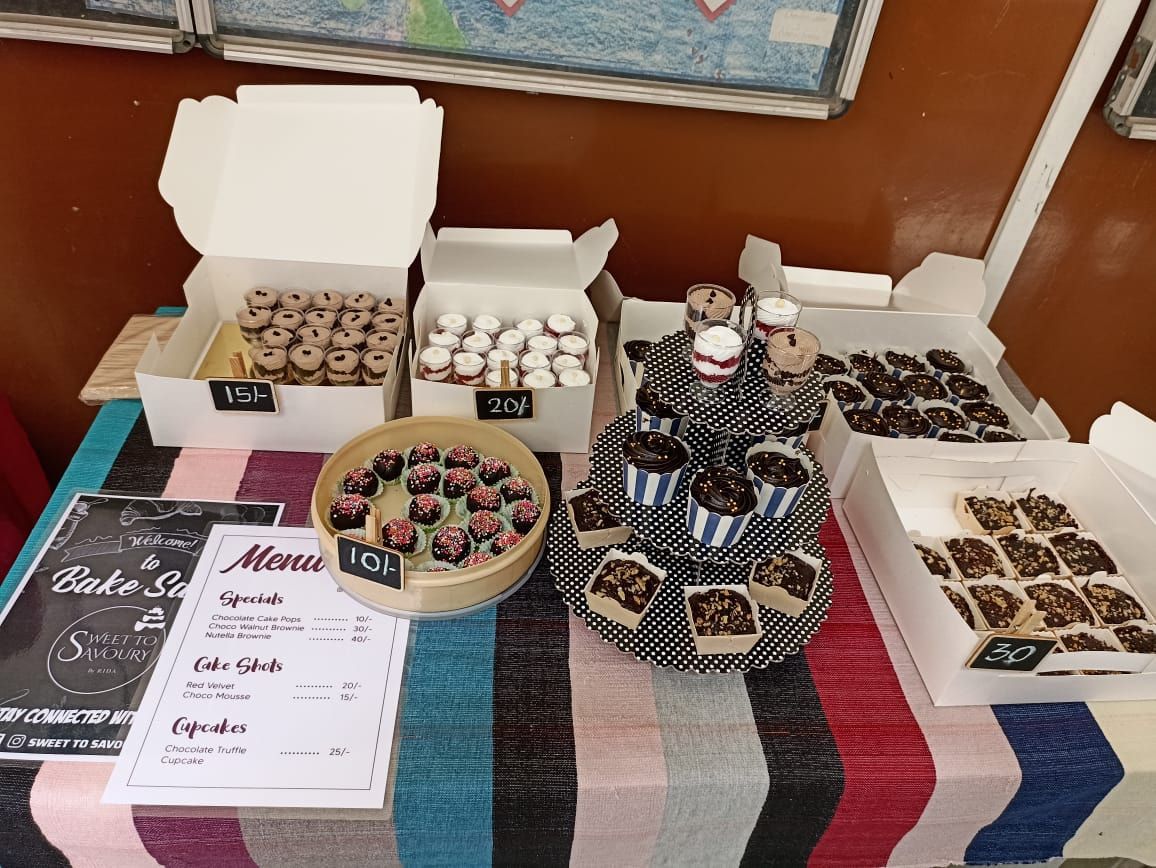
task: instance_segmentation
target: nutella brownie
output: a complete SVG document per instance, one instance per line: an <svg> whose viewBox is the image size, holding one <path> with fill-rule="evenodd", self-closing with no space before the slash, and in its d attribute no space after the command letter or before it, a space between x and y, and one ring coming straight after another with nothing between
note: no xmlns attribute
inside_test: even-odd
<svg viewBox="0 0 1156 868"><path fill-rule="evenodd" d="M1022 528L1015 513L1013 503L1008 499L987 496L969 495L963 498L963 504L966 512L971 518L984 532L995 532Z"/></svg>
<svg viewBox="0 0 1156 868"><path fill-rule="evenodd" d="M1077 576L1091 576L1098 572L1117 573L1117 568L1115 563L1096 539L1073 532L1066 532L1053 535L1049 539L1050 543L1073 574Z"/></svg>
<svg viewBox="0 0 1156 868"><path fill-rule="evenodd" d="M1111 584L1090 581L1083 589L1085 596L1105 624L1118 625L1129 621L1146 620L1148 616L1143 606L1132 594Z"/></svg>
<svg viewBox="0 0 1156 868"><path fill-rule="evenodd" d="M814 567L792 554L786 553L758 562L752 572L751 581L770 587L779 587L791 596L799 600L809 601L817 573Z"/></svg>
<svg viewBox="0 0 1156 868"><path fill-rule="evenodd" d="M1035 602L1037 610L1043 613L1045 625L1052 628L1064 627L1079 623L1090 624L1094 623L1094 617L1086 602L1068 582L1039 582L1025 585L1023 589L1027 596Z"/></svg>
<svg viewBox="0 0 1156 868"><path fill-rule="evenodd" d="M1023 608L1026 604L1022 598L1012 591L997 584L987 583L967 586L968 591L984 619L991 628L999 630L1011 628L1016 623Z"/></svg>
<svg viewBox="0 0 1156 868"><path fill-rule="evenodd" d="M951 569L946 559L938 552L933 549L918 542L913 542L914 547L928 571L931 575L946 579L952 579Z"/></svg>
<svg viewBox="0 0 1156 868"><path fill-rule="evenodd" d="M1118 650L1102 639L1085 631L1076 631L1060 634L1059 638L1065 649L1072 652L1083 651L1114 651Z"/></svg>
<svg viewBox="0 0 1156 868"><path fill-rule="evenodd" d="M1025 494L1016 498L1016 503L1035 531L1042 532L1050 532L1068 529L1079 529L1080 525L1065 504L1044 494L1038 494L1031 490Z"/></svg>
<svg viewBox="0 0 1156 868"><path fill-rule="evenodd" d="M1149 654L1156 653L1156 633L1149 626L1135 625L1116 626L1112 630L1126 651L1136 653L1145 653Z"/></svg>
<svg viewBox="0 0 1156 868"><path fill-rule="evenodd" d="M945 546L961 575L966 579L981 579L990 575L1006 578L1010 578L1001 557L986 538L976 537L956 537L945 540Z"/></svg>
<svg viewBox="0 0 1156 868"><path fill-rule="evenodd" d="M1062 572L1059 562L1054 553L1047 545L1042 537L1029 535L1019 531L997 536L996 541L1000 545L1016 573L1022 579L1037 578L1046 574L1057 575Z"/></svg>
<svg viewBox="0 0 1156 868"><path fill-rule="evenodd" d="M607 599L629 612L639 616L653 599L663 579L649 568L647 564L629 558L615 558L605 562L596 574L590 587L590 593Z"/></svg>
<svg viewBox="0 0 1156 868"><path fill-rule="evenodd" d="M965 598L961 594L949 587L941 585L941 590L954 607L960 616L972 630L976 628L976 623L972 609Z"/></svg>
<svg viewBox="0 0 1156 868"><path fill-rule="evenodd" d="M745 595L737 590L726 588L714 588L709 590L689 595L689 602L694 630L698 636L731 636L753 634L756 629L751 603Z"/></svg>

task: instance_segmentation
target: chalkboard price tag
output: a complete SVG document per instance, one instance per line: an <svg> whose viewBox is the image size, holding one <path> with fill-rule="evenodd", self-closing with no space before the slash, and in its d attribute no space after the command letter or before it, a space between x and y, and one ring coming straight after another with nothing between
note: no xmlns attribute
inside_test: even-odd
<svg viewBox="0 0 1156 868"><path fill-rule="evenodd" d="M476 418L480 421L509 421L534 419L535 412L534 390L529 388L479 388L474 391Z"/></svg>
<svg viewBox="0 0 1156 868"><path fill-rule="evenodd" d="M342 571L358 577L401 591L404 585L404 557L400 552L369 543L363 540L342 535L336 536L339 564Z"/></svg>
<svg viewBox="0 0 1156 868"><path fill-rule="evenodd" d="M996 634L989 637L982 641L967 664L967 668L1000 671L1032 672L1058 643L1057 639L1028 636Z"/></svg>
<svg viewBox="0 0 1156 868"><path fill-rule="evenodd" d="M208 382L214 407L218 412L275 413L279 411L275 387L272 382L260 379L209 379Z"/></svg>

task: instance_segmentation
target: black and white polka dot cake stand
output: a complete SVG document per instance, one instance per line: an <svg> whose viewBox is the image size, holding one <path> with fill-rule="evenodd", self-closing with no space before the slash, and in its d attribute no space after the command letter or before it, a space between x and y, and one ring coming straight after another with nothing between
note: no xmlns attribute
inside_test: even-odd
<svg viewBox="0 0 1156 868"><path fill-rule="evenodd" d="M766 344L754 339L749 340L739 372L729 381L702 395L691 360L692 338L681 330L664 337L647 350L645 362L645 378L663 402L671 404L678 413L713 429L753 435L773 434L782 435L805 431L819 410L824 398L821 375L814 371L805 385L786 399L772 396L761 369Z"/></svg>
<svg viewBox="0 0 1156 868"><path fill-rule="evenodd" d="M623 443L635 429L635 415L627 414L617 418L601 432L590 452L590 484L599 491L611 512L656 549L677 557L749 569L752 563L773 553L798 548L816 537L831 504L827 481L817 460L806 450L802 449L812 460L814 471L805 493L790 517L772 519L754 515L738 541L729 548L717 548L700 543L687 531L686 518L690 484L698 470L711 465L726 464L738 468L745 468L745 453L750 444L750 438L731 438L700 425L692 425L682 438L692 453L691 461L669 503L662 506L643 506L627 496L623 486Z"/></svg>
<svg viewBox="0 0 1156 868"><path fill-rule="evenodd" d="M548 527L548 555L555 585L574 614L609 644L650 664L696 673L730 673L765 668L799 652L818 631L830 608L834 583L821 545L813 537L800 545L776 546L764 552L764 557L798 547L824 562L809 605L798 619L764 606L759 606L759 621L764 635L749 653L700 655L696 652L686 613L684 587L700 585L746 585L751 566L694 561L674 555L649 543L638 533L618 549L630 553L639 552L667 574L639 627L633 630L589 610L583 589L609 549L604 547L582 550L578 544L563 503L554 504Z"/></svg>

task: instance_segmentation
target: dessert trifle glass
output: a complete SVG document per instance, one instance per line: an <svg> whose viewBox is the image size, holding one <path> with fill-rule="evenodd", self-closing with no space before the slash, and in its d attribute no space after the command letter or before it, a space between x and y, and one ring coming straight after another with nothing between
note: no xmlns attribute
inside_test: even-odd
<svg viewBox="0 0 1156 868"><path fill-rule="evenodd" d="M807 383L821 348L820 340L812 333L803 329L788 327L771 332L766 343L766 351L762 367L772 396L772 403L792 402L791 395Z"/></svg>
<svg viewBox="0 0 1156 868"><path fill-rule="evenodd" d="M699 322L699 330L695 333L692 351L692 366L699 381L692 387L692 394L700 400L710 400L715 394L715 389L730 380L739 370L745 345L745 337L740 326L726 319L710 319Z"/></svg>
<svg viewBox="0 0 1156 868"><path fill-rule="evenodd" d="M691 286L687 291L687 297L684 319L684 329L687 334L693 337L707 322L715 320L728 320L733 311L736 303L735 293L725 287L705 283Z"/></svg>
<svg viewBox="0 0 1156 868"><path fill-rule="evenodd" d="M753 334L758 340L766 341L771 333L779 329L792 327L796 325L802 309L801 303L786 291L776 290L756 290L754 309Z"/></svg>

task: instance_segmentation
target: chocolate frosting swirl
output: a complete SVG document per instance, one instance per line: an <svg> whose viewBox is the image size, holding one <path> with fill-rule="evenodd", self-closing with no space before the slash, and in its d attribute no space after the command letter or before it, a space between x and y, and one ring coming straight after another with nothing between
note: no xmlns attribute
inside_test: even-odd
<svg viewBox="0 0 1156 868"><path fill-rule="evenodd" d="M689 460L689 454L685 446L676 438L658 431L639 431L631 434L626 440L623 447L624 458L633 466L649 472L660 473L672 472L684 466Z"/></svg>
<svg viewBox="0 0 1156 868"><path fill-rule="evenodd" d="M699 505L714 513L729 516L738 516L752 511L756 503L756 497L752 483L736 469L725 466L713 466L700 471L695 477L691 486L691 495Z"/></svg>
<svg viewBox="0 0 1156 868"><path fill-rule="evenodd" d="M784 487L797 487L809 481L809 474L799 458L772 451L764 451L751 454L747 460L747 467L763 481L775 486Z"/></svg>
<svg viewBox="0 0 1156 868"><path fill-rule="evenodd" d="M646 414L660 418L674 418L679 415L675 410L673 406L663 401L651 384L649 380L645 380L636 391L635 399L637 405Z"/></svg>

